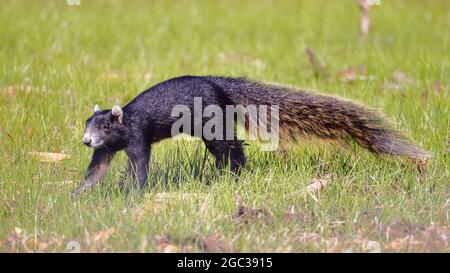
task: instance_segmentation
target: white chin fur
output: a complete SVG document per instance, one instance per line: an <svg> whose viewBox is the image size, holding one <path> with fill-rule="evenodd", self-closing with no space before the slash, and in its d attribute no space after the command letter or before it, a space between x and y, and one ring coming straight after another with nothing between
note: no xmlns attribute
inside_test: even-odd
<svg viewBox="0 0 450 273"><path fill-rule="evenodd" d="M98 142L98 143L94 141L94 143L93 141L90 145L90 147L95 148L99 148L105 145L104 144L103 142Z"/></svg>

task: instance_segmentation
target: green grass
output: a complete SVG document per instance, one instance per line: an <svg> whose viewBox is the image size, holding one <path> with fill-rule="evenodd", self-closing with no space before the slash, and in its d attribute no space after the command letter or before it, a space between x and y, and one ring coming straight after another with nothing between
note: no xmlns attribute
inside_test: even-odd
<svg viewBox="0 0 450 273"><path fill-rule="evenodd" d="M358 37L359 11L354 1L144 1L81 1L81 6L69 6L63 1L2 1L0 16L0 251L64 251L71 240L79 241L82 251L162 251L172 249L180 251L371 251L370 241L379 242L382 251L450 251L449 211L450 185L448 144L450 121L449 81L450 77L450 6L448 1L385 1L371 9L372 30L364 43ZM154 146L149 186L143 198L136 194L125 198L119 191L117 183L124 170L125 158L122 154L116 158L108 175L100 186L75 201L69 200L69 193L79 182L89 162L92 151L81 144L84 124L96 103L103 108L126 103L141 91L162 80L183 74L244 76L318 90L356 100L379 109L392 119L395 126L435 155L422 173L409 160L375 156L358 147L346 152L332 146L308 146L290 150L283 157L273 152L261 152L255 144L248 146L249 166L237 180L231 174L215 174L210 155L200 180L204 149L201 142L165 141ZM344 83L336 75L341 69L363 65L374 80ZM312 48L330 72L331 78L316 77L305 55L305 47ZM43 163L28 154L33 151L67 153L71 158L57 163ZM389 85L396 69L411 76L415 81L396 90ZM314 178L327 178L331 183L314 196L304 192ZM235 217L239 205L250 209L242 217ZM205 239L216 236L215 242L205 246ZM435 81L440 81L440 89L435 88Z"/></svg>

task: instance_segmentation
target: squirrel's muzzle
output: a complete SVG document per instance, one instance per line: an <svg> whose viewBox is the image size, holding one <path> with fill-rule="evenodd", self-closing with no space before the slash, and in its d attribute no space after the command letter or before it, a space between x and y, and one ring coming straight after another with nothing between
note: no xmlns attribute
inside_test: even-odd
<svg viewBox="0 0 450 273"><path fill-rule="evenodd" d="M90 146L90 145L92 141L92 139L90 137L86 136L84 136L83 139L83 144L88 145L86 146Z"/></svg>

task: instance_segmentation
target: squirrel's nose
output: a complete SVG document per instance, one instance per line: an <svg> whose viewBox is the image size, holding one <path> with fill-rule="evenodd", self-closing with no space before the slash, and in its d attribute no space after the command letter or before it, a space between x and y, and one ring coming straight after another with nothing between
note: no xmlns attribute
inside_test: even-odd
<svg viewBox="0 0 450 273"><path fill-rule="evenodd" d="M88 146L89 146L92 140L90 138L86 137L83 138L83 143Z"/></svg>

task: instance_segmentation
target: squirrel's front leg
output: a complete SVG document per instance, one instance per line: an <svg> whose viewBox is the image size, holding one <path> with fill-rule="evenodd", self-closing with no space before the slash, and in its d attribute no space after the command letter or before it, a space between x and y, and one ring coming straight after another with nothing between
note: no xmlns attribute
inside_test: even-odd
<svg viewBox="0 0 450 273"><path fill-rule="evenodd" d="M108 169L110 163L113 157L114 153L109 151L105 148L95 149L93 154L92 159L87 169L86 174L84 179L76 190L71 193L71 197L74 198L78 197L79 194L96 185L99 180L105 175Z"/></svg>
<svg viewBox="0 0 450 273"><path fill-rule="evenodd" d="M128 156L128 174L134 185L138 184L140 189L144 188L147 183L149 162L151 149L151 144L144 142L140 142L138 143L134 143L127 148L126 152Z"/></svg>

